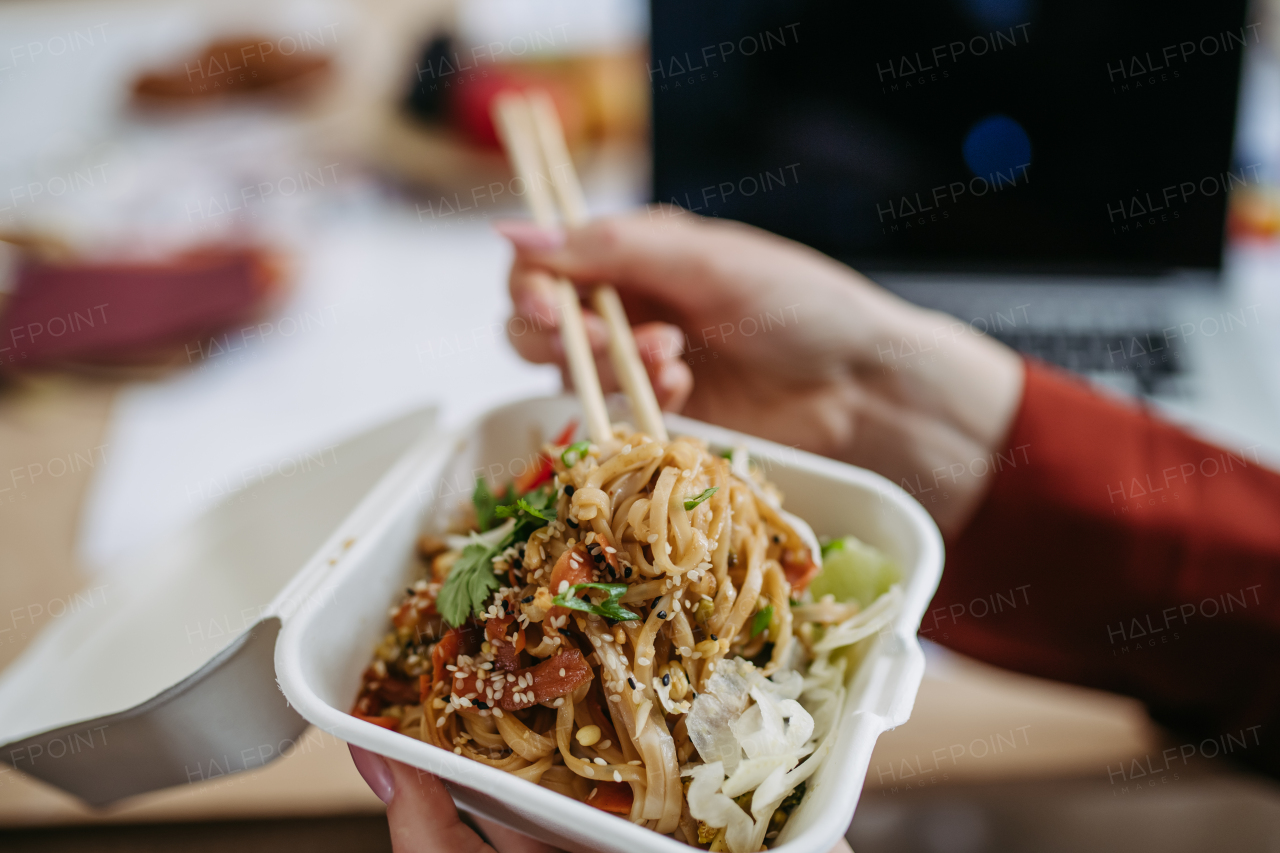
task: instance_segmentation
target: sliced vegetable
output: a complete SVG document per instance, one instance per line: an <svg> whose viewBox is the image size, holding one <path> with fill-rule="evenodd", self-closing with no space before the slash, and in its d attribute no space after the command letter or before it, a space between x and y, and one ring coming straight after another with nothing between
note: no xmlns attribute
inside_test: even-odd
<svg viewBox="0 0 1280 853"><path fill-rule="evenodd" d="M587 804L607 812L615 814L625 815L630 813L633 801L633 792L630 784L607 781L594 782L594 794L587 799Z"/></svg>
<svg viewBox="0 0 1280 853"><path fill-rule="evenodd" d="M562 452L561 457L562 462L568 467L573 467L579 460L585 456L590 446L589 441L581 440L570 445Z"/></svg>
<svg viewBox="0 0 1280 853"><path fill-rule="evenodd" d="M686 511L691 511L699 505L707 500L717 492L719 487L712 487L708 488L693 498L684 501L684 507Z"/></svg>
<svg viewBox="0 0 1280 853"><path fill-rule="evenodd" d="M446 671L445 666L456 659L461 654L472 654L480 649L482 633L480 628L472 623L459 628L450 628L432 650L432 687L444 680Z"/></svg>
<svg viewBox="0 0 1280 853"><path fill-rule="evenodd" d="M848 536L823 545L823 568L809 586L815 600L829 594L839 601L857 601L866 609L900 579L898 570L886 554L854 537Z"/></svg>
<svg viewBox="0 0 1280 853"><path fill-rule="evenodd" d="M640 619L638 615L620 605L620 598L629 590L629 585L625 583L610 584L594 583L580 583L574 585L564 593L556 595L553 600L556 605L570 609L592 613L614 621L628 621ZM576 597L577 593L584 589L594 589L604 591L609 595L606 599L598 605Z"/></svg>
<svg viewBox="0 0 1280 853"><path fill-rule="evenodd" d="M755 614L752 622L751 635L753 638L763 632L772 622L774 611L773 605L769 604Z"/></svg>

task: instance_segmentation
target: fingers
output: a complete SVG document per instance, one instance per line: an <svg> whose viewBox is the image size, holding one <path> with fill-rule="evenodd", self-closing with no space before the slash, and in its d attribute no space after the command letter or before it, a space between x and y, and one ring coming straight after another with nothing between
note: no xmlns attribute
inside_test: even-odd
<svg viewBox="0 0 1280 853"><path fill-rule="evenodd" d="M641 358L644 363L660 407L665 411L677 412L682 409L693 389L693 375L691 369L682 359L684 352L684 334L678 327L665 323L656 322L635 326L633 333Z"/></svg>
<svg viewBox="0 0 1280 853"><path fill-rule="evenodd" d="M432 853L446 849L452 853L496 853L475 831L461 821L452 799L441 781L433 775L352 746L351 752L363 776L370 781L365 768L383 766L391 788L387 814L394 853ZM371 785L381 798L385 792L371 781Z"/></svg>
<svg viewBox="0 0 1280 853"><path fill-rule="evenodd" d="M851 847L845 838L841 838L829 852L830 853L853 853Z"/></svg>
<svg viewBox="0 0 1280 853"><path fill-rule="evenodd" d="M495 848L503 853L559 853L556 848L485 818L474 815L473 819Z"/></svg>
<svg viewBox="0 0 1280 853"><path fill-rule="evenodd" d="M512 242L517 254L516 263L546 270L579 283L609 281L622 288L637 291L647 298L672 301L677 304L688 300L692 293L685 285L691 275L697 275L708 254L701 232L705 227L692 225L699 217L683 215L668 220L660 216L655 220L649 210L628 216L604 218L567 232L541 229L526 222L497 222L494 229Z"/></svg>

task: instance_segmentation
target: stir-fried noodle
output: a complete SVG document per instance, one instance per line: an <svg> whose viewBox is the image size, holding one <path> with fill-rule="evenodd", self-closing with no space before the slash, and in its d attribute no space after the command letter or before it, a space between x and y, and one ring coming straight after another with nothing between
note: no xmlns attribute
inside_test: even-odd
<svg viewBox="0 0 1280 853"><path fill-rule="evenodd" d="M495 496L480 482L465 534L423 538L419 549L431 570L392 612L395 629L378 648L353 714L705 848L746 853L770 844L802 797L805 781L827 751L842 697L848 646L882 628L893 614L897 587L863 610L856 602L810 601L804 590L821 567L808 527L781 510L778 496L738 450L736 459L714 454L699 440L681 437L662 443L621 426L607 448L561 438L545 447L538 467Z"/></svg>

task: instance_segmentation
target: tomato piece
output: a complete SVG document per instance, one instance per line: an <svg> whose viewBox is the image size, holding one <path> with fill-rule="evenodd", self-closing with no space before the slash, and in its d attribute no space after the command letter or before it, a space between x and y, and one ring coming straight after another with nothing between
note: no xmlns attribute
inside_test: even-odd
<svg viewBox="0 0 1280 853"><path fill-rule="evenodd" d="M588 583L592 581L592 560L582 545L578 544L573 548L565 551L560 557L553 568L549 583L549 589L553 596L559 594L561 583L567 581L570 587L583 583ZM575 554L578 558L575 562L572 558Z"/></svg>
<svg viewBox="0 0 1280 853"><path fill-rule="evenodd" d="M595 782L595 794L585 801L589 805L610 813L625 815L630 813L633 801L633 791L630 784L607 781Z"/></svg>
<svg viewBox="0 0 1280 853"><path fill-rule="evenodd" d="M459 628L451 628L432 649L433 678L432 683L433 687L444 679L446 664L455 661L459 654L474 654L480 649L482 633L479 627L470 620Z"/></svg>
<svg viewBox="0 0 1280 853"><path fill-rule="evenodd" d="M533 667L522 671L518 674L532 680L532 685L522 690L512 689L513 685L508 684L498 706L507 711L520 710L567 695L592 678L593 674L590 666L577 649L570 649L558 653ZM514 695L518 692L521 697L518 701Z"/></svg>
<svg viewBox="0 0 1280 853"><path fill-rule="evenodd" d="M820 572L820 567L813 558L808 548L797 550L787 549L783 551L781 563L786 577L794 594L803 593L810 583Z"/></svg>
<svg viewBox="0 0 1280 853"><path fill-rule="evenodd" d="M392 716L368 716L354 711L351 715L357 718L392 731L397 731L400 723L400 719Z"/></svg>

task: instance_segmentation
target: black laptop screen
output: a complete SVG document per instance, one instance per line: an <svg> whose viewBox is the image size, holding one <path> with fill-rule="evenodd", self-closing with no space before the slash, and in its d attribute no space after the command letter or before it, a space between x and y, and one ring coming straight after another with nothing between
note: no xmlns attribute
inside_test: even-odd
<svg viewBox="0 0 1280 853"><path fill-rule="evenodd" d="M868 269L1106 273L1155 273L1181 268L1215 269L1220 267L1228 188L1257 182L1256 166L1231 160L1241 56L1260 37L1241 0L1146 0L1137 3L1084 0L915 0L871 4L847 0L653 0L650 66L654 125L654 198L706 214L746 221L802 241Z"/></svg>

